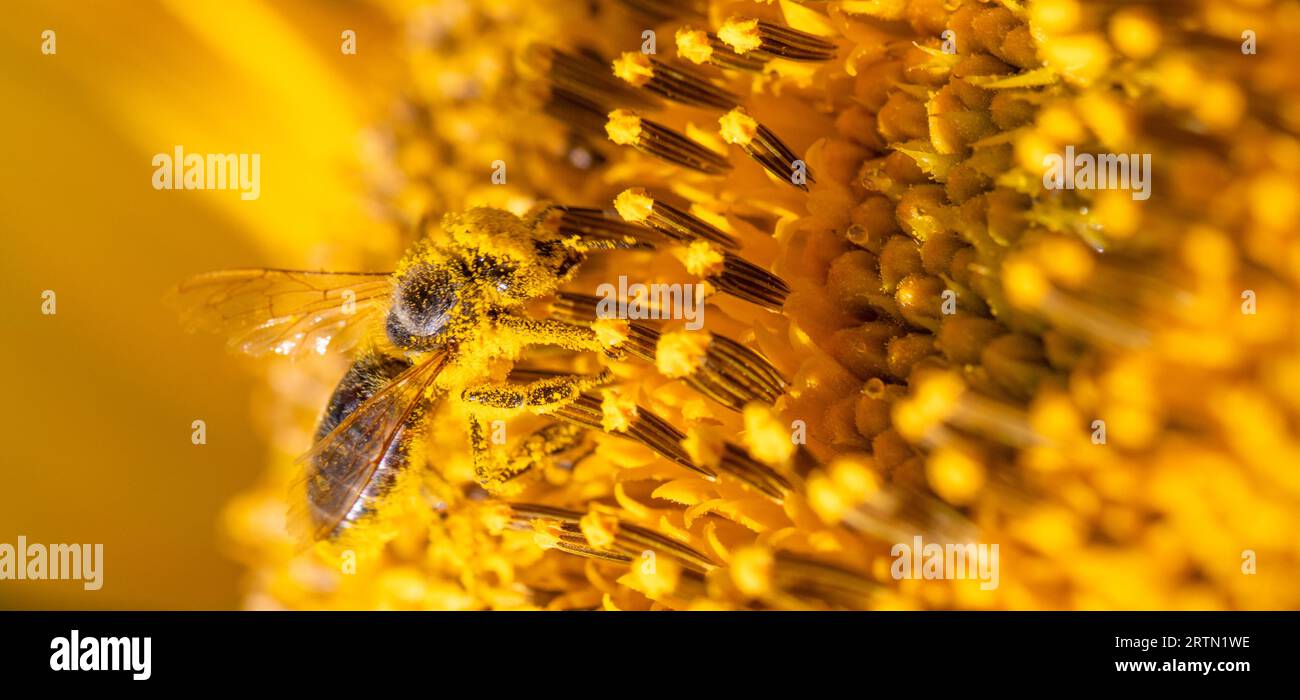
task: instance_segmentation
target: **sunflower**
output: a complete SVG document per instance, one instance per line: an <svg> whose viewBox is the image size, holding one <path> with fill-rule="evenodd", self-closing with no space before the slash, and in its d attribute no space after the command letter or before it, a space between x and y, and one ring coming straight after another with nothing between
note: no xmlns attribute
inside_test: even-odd
<svg viewBox="0 0 1300 700"><path fill-rule="evenodd" d="M578 454L538 454L533 470L497 489L478 484L461 417L435 412L421 449L418 484L390 506L372 538L298 554L283 528L284 490L334 376L276 367L266 391L276 443L265 485L231 503L223 524L228 542L253 573L249 607L349 609L1219 609L1300 607L1300 440L1300 352L1294 308L1300 274L1300 10L1292 3L1257 0L1135 4L1068 0L629 0L614 2L445 0L388 7L406 27L406 85L370 148L373 193L389 229L407 246L444 214L488 206L521 215L548 201L583 219L568 225L637 226L679 236L680 245L624 253L579 278L586 292L631 270L645 280L701 279L708 292L706 331L658 322L648 352L608 363L616 381L589 404L590 444ZM898 547L915 541L997 544L998 579L898 577ZM1136 187L1054 187L1043 166L1068 154L1125 154ZM756 376L763 389L737 395L701 379L723 347L735 349L720 371ZM780 281L776 303L756 303L737 293L750 270ZM647 413L668 426L669 445L635 436ZM627 345L628 324L594 323L598 334ZM559 358L564 370L594 369L593 358Z"/></svg>

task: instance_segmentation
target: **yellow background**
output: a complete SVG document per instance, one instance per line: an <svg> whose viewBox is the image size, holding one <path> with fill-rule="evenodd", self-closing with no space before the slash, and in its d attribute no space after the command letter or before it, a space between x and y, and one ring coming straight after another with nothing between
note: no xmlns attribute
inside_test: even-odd
<svg viewBox="0 0 1300 700"><path fill-rule="evenodd" d="M355 259L357 247L378 225L368 211L359 161L359 133L369 124L381 122L396 80L399 35L380 9L333 2L7 2L0 24L0 286L0 313L5 331L0 348L0 420L4 449L0 462L0 542L103 543L104 587L91 593L72 581L0 582L0 608L227 608L240 606L239 569L221 553L216 531L220 510L233 494L253 483L265 460L264 442L249 418L253 362L229 356L216 337L185 335L161 300L169 286L198 271L241 266L316 267ZM261 198L243 202L236 191L154 191L151 156L180 144L190 153L261 153ZM191 445L191 421L206 420L208 444ZM341 54L342 30L357 31L358 55ZM57 292L57 316L41 315L41 292ZM56 31L57 54L41 54L41 32Z"/></svg>

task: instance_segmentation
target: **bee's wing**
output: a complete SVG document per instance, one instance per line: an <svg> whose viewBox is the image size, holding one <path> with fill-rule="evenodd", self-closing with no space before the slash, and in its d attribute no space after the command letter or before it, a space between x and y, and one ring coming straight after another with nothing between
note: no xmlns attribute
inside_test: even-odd
<svg viewBox="0 0 1300 700"><path fill-rule="evenodd" d="M431 389L445 362L446 354L440 353L407 369L360 405L298 460L304 467L304 473L294 484L289 521L290 531L305 545L327 536L348 516L373 478L378 466L401 437L401 431L428 409Z"/></svg>
<svg viewBox="0 0 1300 700"><path fill-rule="evenodd" d="M265 269L237 269L201 274L190 278L171 291L168 302L179 308L183 325L189 330L206 330L228 335L231 350L253 355L274 354L293 356L348 349L359 340L368 324L384 307L391 291L388 273L350 273Z"/></svg>

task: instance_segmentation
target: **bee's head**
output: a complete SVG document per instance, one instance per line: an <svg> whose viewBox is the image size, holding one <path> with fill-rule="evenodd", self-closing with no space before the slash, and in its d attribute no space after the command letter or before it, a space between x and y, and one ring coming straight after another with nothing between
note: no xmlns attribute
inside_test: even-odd
<svg viewBox="0 0 1300 700"><path fill-rule="evenodd" d="M458 278L446 266L429 263L417 263L404 271L398 278L392 305L387 318L386 329L389 338L398 348L424 351L436 349L441 343L440 336L445 329L458 302Z"/></svg>

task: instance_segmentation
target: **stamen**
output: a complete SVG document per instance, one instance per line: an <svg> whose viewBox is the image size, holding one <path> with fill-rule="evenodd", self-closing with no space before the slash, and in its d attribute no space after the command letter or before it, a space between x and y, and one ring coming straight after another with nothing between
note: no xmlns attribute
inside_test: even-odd
<svg viewBox="0 0 1300 700"><path fill-rule="evenodd" d="M558 232L565 236L579 238L583 250L653 249L653 244L641 240L647 232L645 228L613 218L601 210L593 208L558 206L554 208L559 212L556 223Z"/></svg>
<svg viewBox="0 0 1300 700"><path fill-rule="evenodd" d="M754 56L745 56L737 53L729 46L724 43L714 34L689 27L683 27L677 31L675 38L678 56L697 65L708 64L725 69L755 72L762 72L767 62L765 58Z"/></svg>
<svg viewBox="0 0 1300 700"><path fill-rule="evenodd" d="M726 442L718 468L759 491L779 504L791 489L790 483L770 467L750 457L746 451L733 443Z"/></svg>
<svg viewBox="0 0 1300 700"><path fill-rule="evenodd" d="M666 99L686 105L727 109L739 102L739 98L715 85L706 79L686 69L661 62L639 52L626 52L613 63L614 75L632 85L643 88Z"/></svg>
<svg viewBox="0 0 1300 700"><path fill-rule="evenodd" d="M707 6L705 0L621 0L624 5L659 24L672 20L689 17L698 18L703 18L707 16Z"/></svg>
<svg viewBox="0 0 1300 700"><path fill-rule="evenodd" d="M702 360L691 372L681 377L691 387L724 406L740 412L747 403L757 401L772 404L784 392L787 382L777 369L755 351L725 336L712 334ZM552 306L552 317L570 323L590 326L597 315L597 297L560 292ZM655 363L661 333L647 324L629 320L627 337L619 347L638 359Z"/></svg>
<svg viewBox="0 0 1300 700"><path fill-rule="evenodd" d="M626 430L612 434L604 428L601 398L586 392L577 399L556 410L552 415L591 429L628 438L638 442L663 457L701 476L712 483L718 480L718 473L692 461L682 444L686 435L660 417L641 406L637 406L635 416ZM727 443L717 468L779 503L790 489L790 483L770 468L754 460L740 447Z"/></svg>
<svg viewBox="0 0 1300 700"><path fill-rule="evenodd" d="M779 277L731 253L724 253L721 273L706 277L718 290L775 311L781 310L790 291L788 285Z"/></svg>
<svg viewBox="0 0 1300 700"><path fill-rule="evenodd" d="M740 55L773 58L782 58L795 61L827 61L835 56L835 45L815 35L752 18L734 16L725 21L718 31L718 38Z"/></svg>
<svg viewBox="0 0 1300 700"><path fill-rule="evenodd" d="M630 188L619 194L614 201L617 212L625 221L646 225L674 240L687 243L697 240L707 240L727 248L738 248L739 244L733 237L692 215L653 198L642 188Z"/></svg>
<svg viewBox="0 0 1300 700"><path fill-rule="evenodd" d="M1142 348L1150 343L1150 332L1117 314L1075 298L1067 292L1056 288L1042 266L1021 257L1004 260L1001 276L1010 300L1018 306L1037 310L1060 328L1074 335L1095 343L1130 349Z"/></svg>
<svg viewBox="0 0 1300 700"><path fill-rule="evenodd" d="M678 560L689 570L701 573L714 569L717 565L703 554L691 547L641 526L620 519L614 529L614 539L608 548L595 548L583 534L580 523L584 514L576 511L537 504L513 503L509 506L517 522L529 523L535 520L557 521L551 528L555 540L552 544L571 553L615 561L630 562L646 550L657 550Z"/></svg>
<svg viewBox="0 0 1300 700"><path fill-rule="evenodd" d="M709 241L697 240L686 246L676 248L671 251L683 264L690 273L708 280L715 289L772 310L779 311L790 291L788 285L779 277L729 252L720 250Z"/></svg>
<svg viewBox="0 0 1300 700"><path fill-rule="evenodd" d="M551 543L554 548L576 556L587 558L626 564L633 562L635 558L628 554L599 549L592 546L581 536L568 535L556 537Z"/></svg>
<svg viewBox="0 0 1300 700"><path fill-rule="evenodd" d="M591 100L609 104L626 105L641 109L656 109L660 104L656 99L632 87L611 75L604 61L590 55L569 53L552 47L535 44L528 48L525 57L526 62L545 75L551 86L581 95Z"/></svg>
<svg viewBox="0 0 1300 700"><path fill-rule="evenodd" d="M610 112L605 126L608 137L616 144L632 146L643 152L679 166L693 169L710 175L721 175L729 171L732 167L725 157L686 137L660 124L642 118L634 112L619 109Z"/></svg>
<svg viewBox="0 0 1300 700"><path fill-rule="evenodd" d="M638 556L648 549L658 549L673 555L687 565L690 569L701 572L706 572L717 566L699 552L688 546L670 539L653 531L637 525L620 521L615 538L614 547L634 556Z"/></svg>
<svg viewBox="0 0 1300 700"><path fill-rule="evenodd" d="M562 123L570 125L582 133L595 136L602 136L609 108L570 91L551 85L543 108L546 113Z"/></svg>
<svg viewBox="0 0 1300 700"><path fill-rule="evenodd" d="M835 565L803 557L790 552L775 553L773 574L774 584L783 589L797 589L810 586L820 589L822 592L840 594L835 597L844 603L843 596L849 596L849 606L855 609L862 609L864 600L880 589L880 585L866 576Z"/></svg>
<svg viewBox="0 0 1300 700"><path fill-rule="evenodd" d="M583 514L572 510L539 504L521 503L513 503L509 505L514 514L523 520L544 519L556 520L562 522L578 523Z"/></svg>
<svg viewBox="0 0 1300 700"><path fill-rule="evenodd" d="M564 292L560 292L550 307L552 318L568 323L590 327L597 320L598 298L593 296ZM620 349L641 360L654 362L655 350L660 335L659 331L646 324L635 321L627 321L627 337L619 345Z"/></svg>
<svg viewBox="0 0 1300 700"><path fill-rule="evenodd" d="M796 169L795 161L803 161L769 129L752 118L740 107L736 107L719 119L720 134L726 142L740 146L750 156L776 178L808 192L807 183L815 182L806 165Z"/></svg>
<svg viewBox="0 0 1300 700"><path fill-rule="evenodd" d="M712 481L716 481L718 475L711 470L694 464L680 443L685 436L673 426L647 409L638 406L636 416L626 430L616 434L638 442L665 458ZM585 392L578 399L553 412L556 416L591 429L605 432L600 398Z"/></svg>
<svg viewBox="0 0 1300 700"><path fill-rule="evenodd" d="M742 410L744 405L758 399L771 405L784 391L786 382L777 369L755 351L726 337L714 334L705 356L705 362L687 381L712 398L734 410Z"/></svg>

